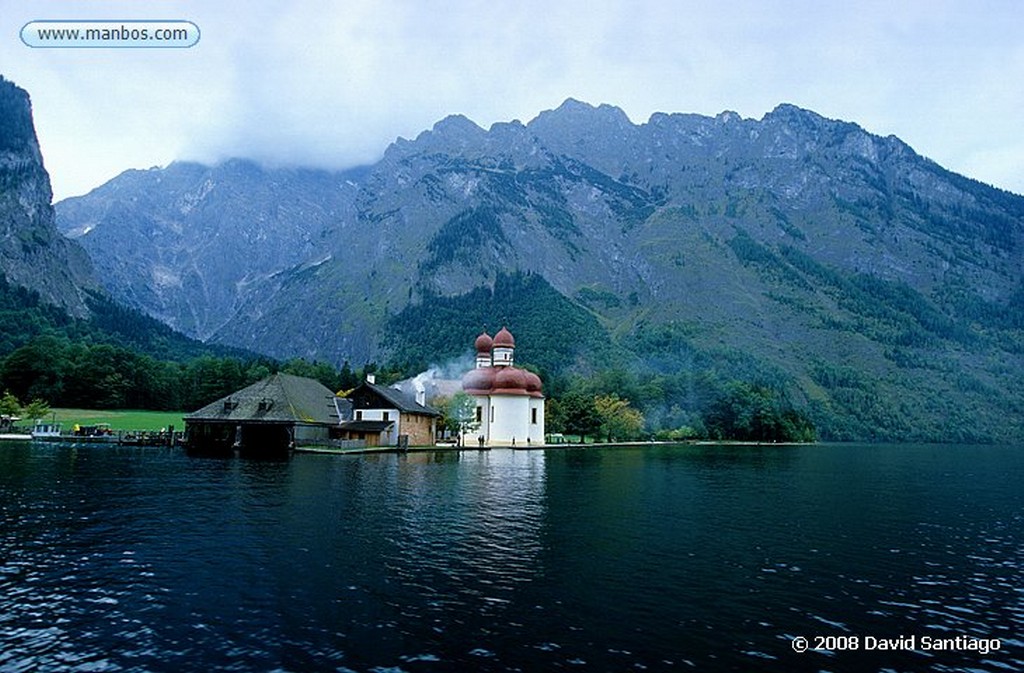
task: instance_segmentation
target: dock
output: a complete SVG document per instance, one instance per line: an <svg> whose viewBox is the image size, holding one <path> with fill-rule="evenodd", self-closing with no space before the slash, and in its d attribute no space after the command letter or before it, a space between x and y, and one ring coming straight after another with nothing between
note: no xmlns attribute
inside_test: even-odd
<svg viewBox="0 0 1024 673"><path fill-rule="evenodd" d="M182 445L184 441L184 433L180 431L141 431L122 430L106 434L67 434L38 436L30 438L34 441L57 443L88 444L109 444L123 446L150 447L173 447Z"/></svg>

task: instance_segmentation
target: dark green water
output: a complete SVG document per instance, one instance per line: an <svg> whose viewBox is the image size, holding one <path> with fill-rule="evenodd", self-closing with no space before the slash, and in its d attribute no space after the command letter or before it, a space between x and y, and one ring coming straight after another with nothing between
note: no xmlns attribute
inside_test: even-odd
<svg viewBox="0 0 1024 673"><path fill-rule="evenodd" d="M191 458L178 451L0 444L0 671L549 671L733 670L804 671L1024 671L1024 447L911 446L701 447L529 452L498 451L350 457L299 455L284 463ZM832 649L795 653L797 636ZM904 636L902 650L879 650L879 641ZM959 636L960 651L933 649Z"/></svg>

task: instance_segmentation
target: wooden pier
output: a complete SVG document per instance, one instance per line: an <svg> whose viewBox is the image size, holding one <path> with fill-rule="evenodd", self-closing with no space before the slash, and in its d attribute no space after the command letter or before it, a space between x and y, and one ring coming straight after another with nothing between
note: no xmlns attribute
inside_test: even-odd
<svg viewBox="0 0 1024 673"><path fill-rule="evenodd" d="M136 431L124 430L103 434L65 434L40 437L32 437L33 441L41 441L55 443L90 444L109 444L123 446L152 447L173 447L182 445L184 441L184 432L171 430L159 431Z"/></svg>

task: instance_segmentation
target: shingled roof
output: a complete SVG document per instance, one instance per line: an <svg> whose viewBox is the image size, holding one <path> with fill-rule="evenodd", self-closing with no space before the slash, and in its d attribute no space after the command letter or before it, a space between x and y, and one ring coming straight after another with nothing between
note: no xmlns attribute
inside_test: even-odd
<svg viewBox="0 0 1024 673"><path fill-rule="evenodd" d="M339 420L334 402L335 394L316 380L282 373L278 373L220 399L184 417L186 421L272 423L338 424Z"/></svg>
<svg viewBox="0 0 1024 673"><path fill-rule="evenodd" d="M364 382L346 396L351 400L357 399L367 394L378 397L390 406L402 412L437 417L442 416L439 411L431 407L420 404L412 397L395 388Z"/></svg>

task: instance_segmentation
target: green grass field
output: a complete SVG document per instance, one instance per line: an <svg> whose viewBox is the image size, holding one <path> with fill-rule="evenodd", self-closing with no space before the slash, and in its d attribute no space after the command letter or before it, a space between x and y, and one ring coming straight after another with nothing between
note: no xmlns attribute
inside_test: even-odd
<svg viewBox="0 0 1024 673"><path fill-rule="evenodd" d="M179 431L184 429L183 416L185 412L170 412L119 410L52 409L51 414L44 420L51 421L56 414L56 421L63 424L65 432L70 431L75 424L86 425L94 425L104 423L109 424L113 430L157 430L166 429L172 426Z"/></svg>

